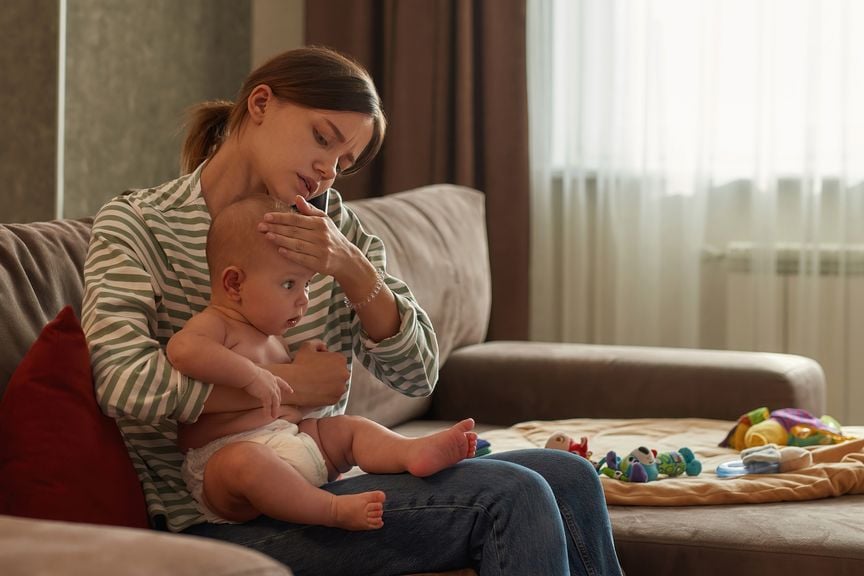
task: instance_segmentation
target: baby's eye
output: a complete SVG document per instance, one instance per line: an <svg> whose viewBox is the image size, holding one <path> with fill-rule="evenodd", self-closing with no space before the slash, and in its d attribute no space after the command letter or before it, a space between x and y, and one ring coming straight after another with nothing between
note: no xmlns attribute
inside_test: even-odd
<svg viewBox="0 0 864 576"><path fill-rule="evenodd" d="M289 280L282 283L282 287L288 290L292 289L294 286L294 282L293 280Z"/></svg>

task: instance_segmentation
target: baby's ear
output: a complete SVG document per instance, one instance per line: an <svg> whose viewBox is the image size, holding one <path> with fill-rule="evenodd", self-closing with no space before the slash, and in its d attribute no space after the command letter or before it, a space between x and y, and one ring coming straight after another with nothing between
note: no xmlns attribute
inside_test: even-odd
<svg viewBox="0 0 864 576"><path fill-rule="evenodd" d="M222 287L227 296L232 300L238 301L241 299L240 290L245 277L243 270L235 266L229 266L224 269L222 273Z"/></svg>

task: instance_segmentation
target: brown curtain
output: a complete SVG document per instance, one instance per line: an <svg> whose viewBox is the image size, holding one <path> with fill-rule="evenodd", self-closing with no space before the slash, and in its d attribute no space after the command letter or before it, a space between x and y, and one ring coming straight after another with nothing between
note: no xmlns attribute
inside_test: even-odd
<svg viewBox="0 0 864 576"><path fill-rule="evenodd" d="M529 180L526 63L525 0L313 0L306 3L306 44L325 45L350 55L369 69L378 87L389 122L388 133L381 153L369 168L337 184L347 199L384 195L429 184L452 183L473 187L487 194L487 218L493 290L489 339L527 339L529 331Z"/></svg>

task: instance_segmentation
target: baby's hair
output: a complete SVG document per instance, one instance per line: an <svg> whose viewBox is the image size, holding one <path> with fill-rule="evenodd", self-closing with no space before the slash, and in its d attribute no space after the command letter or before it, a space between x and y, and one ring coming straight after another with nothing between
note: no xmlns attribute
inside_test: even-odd
<svg viewBox="0 0 864 576"><path fill-rule="evenodd" d="M234 265L244 268L250 264L254 264L255 258L270 250L276 251L276 247L267 240L263 234L257 230L257 224L262 221L265 214L269 212L287 211L287 205L275 198L264 194L257 193L243 196L222 209L213 219L207 237L206 253L211 281L217 282L224 268Z"/></svg>

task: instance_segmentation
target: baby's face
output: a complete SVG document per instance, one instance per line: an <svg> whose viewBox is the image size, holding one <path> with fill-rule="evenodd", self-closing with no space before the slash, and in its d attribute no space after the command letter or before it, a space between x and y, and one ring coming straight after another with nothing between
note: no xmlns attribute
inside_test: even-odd
<svg viewBox="0 0 864 576"><path fill-rule="evenodd" d="M309 269L291 262L273 252L273 256L257 259L256 263L247 267L243 287L242 311L247 320L262 332L271 335L281 335L297 324L305 313L308 306L308 285L314 273Z"/></svg>

